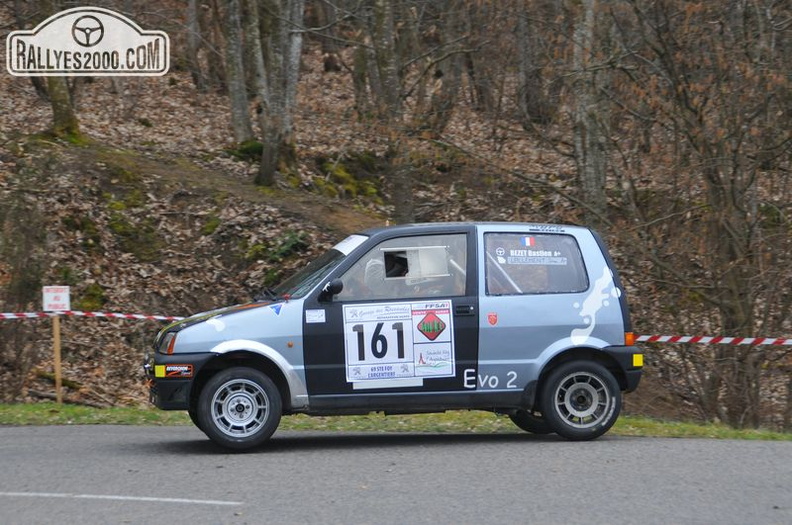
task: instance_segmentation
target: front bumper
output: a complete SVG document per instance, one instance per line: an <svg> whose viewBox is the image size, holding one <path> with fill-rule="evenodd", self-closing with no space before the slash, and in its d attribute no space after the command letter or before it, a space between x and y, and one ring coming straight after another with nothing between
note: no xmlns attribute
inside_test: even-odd
<svg viewBox="0 0 792 525"><path fill-rule="evenodd" d="M143 365L149 390L149 401L162 410L189 410L191 393L199 372L215 354L183 354L165 355L157 353L147 355Z"/></svg>

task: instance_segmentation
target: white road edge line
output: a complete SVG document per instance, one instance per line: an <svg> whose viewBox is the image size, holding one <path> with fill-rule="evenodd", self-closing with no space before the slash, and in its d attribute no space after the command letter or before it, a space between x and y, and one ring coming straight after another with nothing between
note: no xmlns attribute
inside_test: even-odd
<svg viewBox="0 0 792 525"><path fill-rule="evenodd" d="M15 492L0 492L0 497L27 497L50 498L89 499L123 501L150 502L171 503L203 504L208 505L234 506L243 504L243 502L208 500L199 500L176 498L142 497L115 495L100 495L80 494L58 493Z"/></svg>

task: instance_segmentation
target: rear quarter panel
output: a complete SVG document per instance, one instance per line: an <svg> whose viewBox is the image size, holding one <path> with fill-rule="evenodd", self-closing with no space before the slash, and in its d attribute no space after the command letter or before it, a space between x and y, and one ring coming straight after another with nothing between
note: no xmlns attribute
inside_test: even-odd
<svg viewBox="0 0 792 525"><path fill-rule="evenodd" d="M523 389L530 382L537 379L544 365L556 355L571 348L582 347L598 349L609 345L624 344L624 323L618 298L621 291L617 288L610 269L595 239L588 229L579 227L557 227L550 232L523 225L499 225L491 227L481 226L478 232L478 276L481 293L479 316L479 369L475 388L484 390ZM589 287L581 293L557 293L487 296L485 282L486 257L484 235L489 232L523 232L527 235L554 233L574 236L582 253Z"/></svg>

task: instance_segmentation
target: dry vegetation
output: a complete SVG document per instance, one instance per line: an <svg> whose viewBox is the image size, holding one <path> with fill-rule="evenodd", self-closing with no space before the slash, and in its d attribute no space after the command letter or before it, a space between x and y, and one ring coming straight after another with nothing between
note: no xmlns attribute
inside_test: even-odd
<svg viewBox="0 0 792 525"><path fill-rule="evenodd" d="M323 72L320 46L309 40L303 54L295 122L299 170L278 180L275 187L263 189L253 184L257 163L235 157L227 97L216 93L198 93L187 73L177 67L165 77L140 79L92 79L78 87L77 112L86 139L76 144L53 139L43 133L51 123L51 108L26 79L0 75L0 219L0 311L38 311L41 284L70 284L74 310L183 315L249 299L263 286L279 280L353 230L387 222L393 213L389 186L380 169L388 148L387 131L357 118L349 71ZM408 158L418 174L414 190L417 220L514 220L583 223L575 162L515 121L474 111L462 96L443 135L411 137ZM71 318L63 321L65 390L70 401L102 405L135 405L147 402L140 365L159 323ZM634 326L639 333L674 333L692 328L699 334L715 335L717 314L692 288L681 294L649 275L656 264L648 253L691 260L691 275L707 274L706 262L684 252L695 239L659 234L671 244L637 249L641 232L622 213L627 198L618 192L609 196L611 227L606 233L632 302ZM49 321L0 321L0 401L32 401L52 394ZM646 380L637 393L626 398L626 412L657 416L699 417L693 383L680 380L682 371L657 356L700 351L703 359L714 359L713 349L653 347L648 350ZM698 191L668 183L670 167L640 166L630 179L649 225L683 191L688 198ZM779 427L788 415L788 351L770 361L780 372L762 393L766 398L765 425ZM678 225L696 221L695 208L679 218ZM566 123L558 122L546 135L562 136ZM654 148L666 147L662 129ZM656 228L674 229L663 219Z"/></svg>
<svg viewBox="0 0 792 525"><path fill-rule="evenodd" d="M10 205L2 218L18 227L17 235L39 241L8 249L0 264L6 275L23 265L43 284L69 284L72 288L72 306L74 310L182 315L249 299L265 284L272 284L350 232L389 220L388 196L376 171L370 172L385 150L377 130L350 119L352 99L343 89L342 73L323 74L318 49L309 47L304 57L300 95L305 102L296 118L301 180L281 180L276 188L263 190L251 183L256 164L231 157L227 103L221 95L197 93L185 73L173 72L161 79L95 79L80 88L78 116L87 141L76 146L44 135L51 118L49 104L38 97L28 79L0 76L0 144L0 198ZM477 141L489 124L472 112L460 110L446 137L457 147L438 148L428 142L416 142L415 159L424 168L416 189L420 220L469 220L473 219L557 221L574 218L572 207L559 200L546 215L532 205L530 191L516 191L523 183L507 174L508 170L531 171L538 177L572 178L571 166L528 141L511 141L497 153L497 169L460 151L491 157L497 144ZM62 322L67 400L104 404L145 403L140 370L143 355L159 325L155 322L67 318ZM13 353L28 377L15 377L10 369L2 376L4 400L30 400L52 391L49 320L4 321L5 352ZM354 185L369 181L377 193L358 196L321 169L328 160L343 167L359 157ZM24 303L3 302L3 310L39 311L40 296L33 289Z"/></svg>

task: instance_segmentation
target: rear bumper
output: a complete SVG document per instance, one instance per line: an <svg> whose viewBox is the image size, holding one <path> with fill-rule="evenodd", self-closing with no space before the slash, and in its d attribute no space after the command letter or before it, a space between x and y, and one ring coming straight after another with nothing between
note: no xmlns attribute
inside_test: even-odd
<svg viewBox="0 0 792 525"><path fill-rule="evenodd" d="M623 374L623 383L620 378L621 388L626 392L633 392L638 386L642 375L643 367L643 351L639 348L635 346L609 346L602 350L618 363L620 369Z"/></svg>

